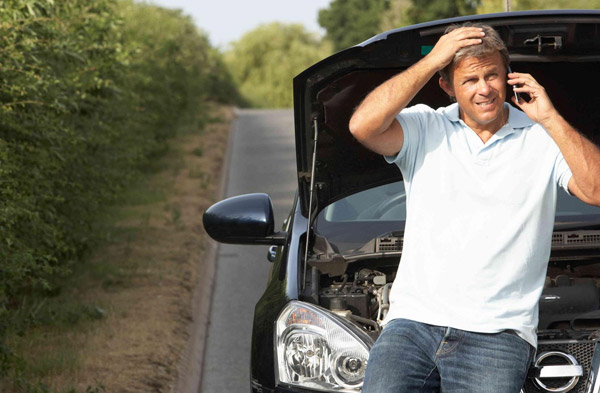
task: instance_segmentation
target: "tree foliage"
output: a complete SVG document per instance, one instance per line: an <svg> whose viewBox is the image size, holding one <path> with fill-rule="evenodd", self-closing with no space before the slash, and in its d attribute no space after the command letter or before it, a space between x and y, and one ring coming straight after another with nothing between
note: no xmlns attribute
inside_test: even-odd
<svg viewBox="0 0 600 393"><path fill-rule="evenodd" d="M600 9L600 0L511 0L511 11L535 10L544 9ZM505 11L505 6L506 0L481 0L481 4L477 8L477 14L500 12Z"/></svg>
<svg viewBox="0 0 600 393"><path fill-rule="evenodd" d="M380 17L378 32L390 30L404 26L427 21L465 15L504 12L507 0L388 0L385 8ZM511 0L511 11L550 9L600 9L600 0ZM340 23L330 30L337 31L339 36L345 36L347 28ZM371 31L371 35L377 34Z"/></svg>
<svg viewBox="0 0 600 393"><path fill-rule="evenodd" d="M229 100L236 96L231 79L222 71L220 55L210 47L206 37L194 27L191 19L176 12L127 0L3 0L0 9L0 374L5 370L1 363L10 357L3 343L3 334L8 328L4 312L17 306L19 293L51 289L54 277L66 273L93 241L93 224L99 213L136 175L153 156L165 149L165 139L173 134L177 124L189 113L203 107L203 101L210 99Z"/></svg>
<svg viewBox="0 0 600 393"><path fill-rule="evenodd" d="M408 9L412 6L412 0L389 0L389 5L387 9L382 13L380 23L380 31L386 31L394 29L405 26L410 24L408 15L407 14Z"/></svg>
<svg viewBox="0 0 600 393"><path fill-rule="evenodd" d="M311 65L328 56L331 52L330 45L315 35L306 31L302 25L273 23L260 26L244 35L241 39L234 43L229 51L225 55L226 62L229 67L243 97L252 105L256 107L292 107L292 83L293 77Z"/></svg>
<svg viewBox="0 0 600 393"><path fill-rule="evenodd" d="M319 11L318 22L326 31L326 38L332 42L336 51L338 51L358 44L379 33L381 17L385 10L389 8L389 0L333 0L328 7Z"/></svg>
<svg viewBox="0 0 600 393"><path fill-rule="evenodd" d="M470 15L475 13L477 5L479 4L480 0L412 0L413 5L407 9L407 21L409 24L413 24L465 15Z"/></svg>

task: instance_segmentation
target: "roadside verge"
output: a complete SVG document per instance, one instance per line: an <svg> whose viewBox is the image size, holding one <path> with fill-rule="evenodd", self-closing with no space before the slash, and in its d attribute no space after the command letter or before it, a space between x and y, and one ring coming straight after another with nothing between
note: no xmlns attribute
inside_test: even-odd
<svg viewBox="0 0 600 393"><path fill-rule="evenodd" d="M211 309L217 270L216 263L219 248L219 244L210 238L203 230L204 237L203 258L204 263L200 267L200 272L193 294L191 307L192 319L188 332L189 336L178 370L178 377L173 393L194 393L201 392L202 380L202 372L205 360L206 347L208 336L208 325L211 313ZM222 200L225 196L231 158L233 137L239 112L237 108L233 108L233 116L229 128L226 148L222 163L219 183L214 196L214 201Z"/></svg>

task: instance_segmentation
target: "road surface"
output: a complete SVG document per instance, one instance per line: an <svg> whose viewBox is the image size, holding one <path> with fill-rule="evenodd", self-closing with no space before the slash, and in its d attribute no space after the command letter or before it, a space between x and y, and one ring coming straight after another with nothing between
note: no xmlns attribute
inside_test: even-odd
<svg viewBox="0 0 600 393"><path fill-rule="evenodd" d="M263 292L270 264L266 258L268 246L242 246L221 244L218 250L216 264L216 275L208 331L200 393L248 393L250 389L250 373L249 369L251 334L254 307ZM225 196L229 197L243 194L260 192L269 194L273 202L276 231L280 228L291 207L297 183L293 125L293 110L240 110L233 126L229 168L226 181Z"/></svg>

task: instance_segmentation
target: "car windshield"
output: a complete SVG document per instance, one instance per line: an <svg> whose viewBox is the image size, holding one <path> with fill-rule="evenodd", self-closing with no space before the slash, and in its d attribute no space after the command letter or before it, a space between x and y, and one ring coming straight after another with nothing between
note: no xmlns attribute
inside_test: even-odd
<svg viewBox="0 0 600 393"><path fill-rule="evenodd" d="M404 221L406 217L406 203L404 183L400 181L370 189L348 196L329 205L319 215L317 221L331 223L373 221ZM556 216L600 215L600 208L587 204L559 189L557 201Z"/></svg>
<svg viewBox="0 0 600 393"><path fill-rule="evenodd" d="M406 216L405 195L405 190L403 181L399 181L370 189L354 194L339 200L329 205L320 213L319 218L323 219L328 222L361 221L368 221L377 220L392 221L405 220Z"/></svg>

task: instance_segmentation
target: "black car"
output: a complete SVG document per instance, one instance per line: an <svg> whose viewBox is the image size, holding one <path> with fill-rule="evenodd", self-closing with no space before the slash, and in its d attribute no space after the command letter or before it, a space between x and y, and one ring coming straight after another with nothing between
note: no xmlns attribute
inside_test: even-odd
<svg viewBox="0 0 600 393"><path fill-rule="evenodd" d="M269 256L273 264L264 294L255 308L251 361L251 388L253 392L360 391L370 350L380 331L380 324L389 306L389 293L402 252L405 211L405 196L401 173L395 165L388 165L382 157L366 149L350 135L348 123L354 109L373 88L417 61L429 52L449 24L470 21L481 21L495 28L508 46L513 71L531 73L545 87L558 110L579 130L597 143L600 139L600 11L563 11L520 12L463 17L416 25L383 33L361 44L338 53L305 70L293 80L298 189L292 209L281 230L276 233L270 198L264 194L243 195L218 202L204 213L204 226L212 238L224 243L272 245ZM523 392L600 392L600 263L600 208L589 206L560 191L545 288L540 301L539 346L534 366L524 387ZM410 104L425 103L434 108L450 104L433 77Z"/></svg>

